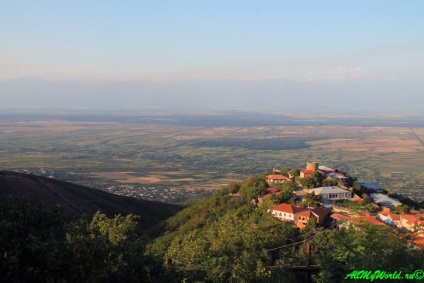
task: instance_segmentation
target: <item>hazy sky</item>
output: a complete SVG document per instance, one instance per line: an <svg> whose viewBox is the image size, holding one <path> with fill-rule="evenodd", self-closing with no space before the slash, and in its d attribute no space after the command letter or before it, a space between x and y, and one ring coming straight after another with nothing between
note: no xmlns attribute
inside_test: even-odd
<svg viewBox="0 0 424 283"><path fill-rule="evenodd" d="M171 91L176 81L183 81L186 87L179 85L179 93L205 90L215 83L220 85L219 92L234 92L234 88L221 86L224 81L237 81L236 93L241 94L253 84L263 84L258 90L267 89L272 95L283 94L287 97L297 94L290 85L281 86L283 82L299 85L300 93L307 95L313 90L316 95L335 95L353 84L359 93L349 93L361 97L375 96L379 100L387 89L387 83L395 85L400 94L423 104L424 52L424 1L356 0L312 1L265 1L230 0L222 1L117 1L75 0L21 1L2 1L0 13L0 95L7 98L19 92L16 87L4 86L5 82L24 77L33 77L51 81L69 81L95 85L97 93L111 82L131 82L131 92L146 95L134 82L154 82L157 86L163 83L161 92ZM35 90L33 95L43 95Z"/></svg>

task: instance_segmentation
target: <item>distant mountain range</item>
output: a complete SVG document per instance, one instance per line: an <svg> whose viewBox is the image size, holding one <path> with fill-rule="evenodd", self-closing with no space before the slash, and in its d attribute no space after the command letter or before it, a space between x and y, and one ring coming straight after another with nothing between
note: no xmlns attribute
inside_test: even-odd
<svg viewBox="0 0 424 283"><path fill-rule="evenodd" d="M186 80L164 81L126 81L86 82L66 80L58 81L51 81L33 77L25 77L9 80L0 80L0 92L2 96L2 107L50 107L57 108L64 107L77 109L81 108L111 110L134 109L182 109L199 111L210 110L232 110L271 111L285 113L322 113L357 114L362 111L373 115L378 112L391 113L415 113L420 114L424 104L422 94L423 82L411 82L407 84L395 80L391 81L348 81L341 80L320 82L316 81L290 81L277 79L260 81L226 80Z"/></svg>
<svg viewBox="0 0 424 283"><path fill-rule="evenodd" d="M112 216L119 214L125 215L130 214L140 215L140 225L142 229L147 229L169 218L184 208L183 206L139 199L115 195L98 190L66 182L34 175L25 174L7 171L0 171L0 197L3 198L12 195L26 198L30 204L37 204L42 202L49 205L61 205L64 209L64 215L69 218L83 214L91 215L99 210L107 215Z"/></svg>

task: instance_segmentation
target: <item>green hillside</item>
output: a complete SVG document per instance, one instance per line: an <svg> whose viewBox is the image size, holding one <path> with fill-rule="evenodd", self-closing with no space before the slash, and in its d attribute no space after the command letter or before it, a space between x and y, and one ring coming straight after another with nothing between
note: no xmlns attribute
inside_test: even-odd
<svg viewBox="0 0 424 283"><path fill-rule="evenodd" d="M310 262L313 282L342 282L354 270L381 270L389 272L400 271L411 274L422 267L424 260L424 252L402 241L388 228L375 225L359 224L352 228L340 227L336 229L332 223L318 228L315 221L309 221L304 229L299 230L292 223L279 220L267 212L266 205L249 201L264 188L264 175L254 176L239 184L233 183L221 191L182 210L179 206L129 199L62 182L29 175L0 172L0 188L3 196L13 194L26 197L27 201L20 198L2 198L0 205L0 282L281 282L294 283L307 282L307 273L298 266L306 266L305 258ZM151 236L149 240L136 228L139 221ZM64 208L36 204L40 201L51 204L60 203ZM90 214L99 209L108 214L96 213L86 216L76 216L86 212ZM121 216L116 214L138 213L140 219L131 215ZM28 201L35 205L28 205Z"/></svg>
<svg viewBox="0 0 424 283"><path fill-rule="evenodd" d="M120 196L82 186L49 178L6 171L0 171L0 197L4 197L8 195L13 195L26 198L31 204L37 204L42 202L46 204L53 205L60 204L63 208L65 217L77 216L84 214L92 215L99 210L109 216L113 216L117 214L125 215L129 214L140 215L140 224L143 229L149 228L167 219L184 208L183 206Z"/></svg>

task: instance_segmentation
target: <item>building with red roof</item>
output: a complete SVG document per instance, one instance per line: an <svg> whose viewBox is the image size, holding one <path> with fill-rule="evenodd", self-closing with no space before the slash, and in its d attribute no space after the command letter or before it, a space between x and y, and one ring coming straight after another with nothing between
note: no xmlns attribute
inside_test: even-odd
<svg viewBox="0 0 424 283"><path fill-rule="evenodd" d="M407 230L412 232L416 232L419 234L424 234L424 213L420 213L422 214L400 214L400 223L399 223L401 227L407 229Z"/></svg>
<svg viewBox="0 0 424 283"><path fill-rule="evenodd" d="M304 228L306 223L313 217L317 220L317 225L323 225L329 214L331 210L324 208L304 209L288 204L283 203L276 206L269 210L273 216L281 220L290 221L294 222L298 228Z"/></svg>
<svg viewBox="0 0 424 283"><path fill-rule="evenodd" d="M301 212L307 210L289 204L283 203L273 207L269 210L273 216L281 220L284 220L296 222L297 220L297 215Z"/></svg>
<svg viewBox="0 0 424 283"><path fill-rule="evenodd" d="M300 172L300 178L307 178L312 176L315 171L311 170L303 170L301 171Z"/></svg>

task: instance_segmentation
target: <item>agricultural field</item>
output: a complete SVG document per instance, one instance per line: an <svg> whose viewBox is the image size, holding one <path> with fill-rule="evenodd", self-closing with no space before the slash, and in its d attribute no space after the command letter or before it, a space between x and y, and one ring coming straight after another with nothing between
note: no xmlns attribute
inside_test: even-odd
<svg viewBox="0 0 424 283"><path fill-rule="evenodd" d="M27 170L31 172L53 172L54 177L97 187L111 185L178 187L194 190L216 190L233 180L243 180L249 175L268 171L274 168L291 167L303 168L308 160L346 171L364 181L377 182L389 191L403 193L417 199L424 199L424 126L422 122L414 123L385 123L383 118L372 124L363 125L366 121L340 123L340 118L317 122L310 118L287 119L282 117L279 124L275 117L269 122L252 123L252 119L237 123L229 119L222 122L203 122L195 117L188 122L170 117L143 117L139 119L71 118L59 115L52 117L33 117L29 118L3 117L0 121L0 170Z"/></svg>

